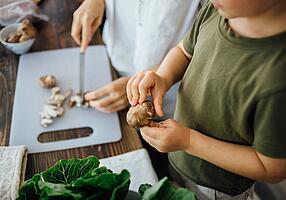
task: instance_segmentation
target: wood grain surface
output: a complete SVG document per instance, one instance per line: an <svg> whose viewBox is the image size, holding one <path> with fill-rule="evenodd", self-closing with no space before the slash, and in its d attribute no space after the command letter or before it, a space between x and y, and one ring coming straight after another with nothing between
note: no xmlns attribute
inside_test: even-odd
<svg viewBox="0 0 286 200"><path fill-rule="evenodd" d="M95 155L100 158L108 157L118 155L127 152L142 148L142 145L138 135L134 129L127 125L125 118L127 109L126 109L118 113L119 115L122 133L122 139L118 142L112 143L58 151L34 154L29 154L26 175L26 179L39 172L45 170L52 165L59 159L80 158L91 155ZM79 6L81 1L77 0L44 0L40 5L41 11L45 14L49 16L49 22L37 22L36 24L39 34L31 50L32 52L45 50L75 47L76 45L70 35L70 31L72 20L72 15L75 9ZM0 145L9 145L9 137L15 90L18 61L19 57L11 53L2 46L0 46ZM58 137L66 138L67 134L76 137L79 135L85 134L86 129L73 129L75 130L64 131ZM103 44L99 30L92 40L91 44ZM55 139L56 135L51 133L48 137L46 136L41 139L46 140ZM28 134L24 129L22 134Z"/></svg>

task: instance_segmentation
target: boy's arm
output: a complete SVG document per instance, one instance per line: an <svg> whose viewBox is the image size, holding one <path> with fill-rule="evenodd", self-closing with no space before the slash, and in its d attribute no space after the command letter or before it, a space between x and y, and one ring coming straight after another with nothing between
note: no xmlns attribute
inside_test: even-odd
<svg viewBox="0 0 286 200"><path fill-rule="evenodd" d="M157 115L162 116L164 115L162 106L163 104L163 99L164 95L169 89L172 85L182 78L190 62L191 56L185 50L183 46L183 42L180 42L177 46L171 49L160 65L157 71L151 70L144 72L139 72L134 76L130 78L128 82L126 87L127 95L128 100L132 106L136 105L137 103L141 103L145 100L148 95L152 95L156 113Z"/></svg>
<svg viewBox="0 0 286 200"><path fill-rule="evenodd" d="M167 85L167 89L168 89L174 84L178 81L181 80L189 64L192 57L184 48L182 40L178 45L171 49L167 55L162 62L156 73L164 79L166 80Z"/></svg>
<svg viewBox="0 0 286 200"><path fill-rule="evenodd" d="M281 181L286 178L286 159L277 159L268 157L261 154L257 152L254 148L244 145L234 144L218 140L207 136L196 131L191 129L190 132L190 139L188 147L185 151L188 153L201 158L224 169L248 178L265 182L276 183Z"/></svg>

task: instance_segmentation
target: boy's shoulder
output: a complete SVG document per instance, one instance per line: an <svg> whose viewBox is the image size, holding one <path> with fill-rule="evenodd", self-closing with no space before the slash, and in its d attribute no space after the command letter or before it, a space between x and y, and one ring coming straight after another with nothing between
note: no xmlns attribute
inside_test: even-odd
<svg viewBox="0 0 286 200"><path fill-rule="evenodd" d="M212 18L220 14L218 12L217 10L212 4L210 1L207 1L203 6L198 14L197 18L198 22L200 25L200 26L202 25Z"/></svg>
<svg viewBox="0 0 286 200"><path fill-rule="evenodd" d="M257 84L260 86L261 90L261 97L270 95L275 93L278 91L282 90L286 90L286 81L285 77L286 71L286 60L284 56L286 53L286 48L280 48L282 49L275 51L274 49L267 59L267 61L264 61L261 65L261 70L258 71L258 80Z"/></svg>

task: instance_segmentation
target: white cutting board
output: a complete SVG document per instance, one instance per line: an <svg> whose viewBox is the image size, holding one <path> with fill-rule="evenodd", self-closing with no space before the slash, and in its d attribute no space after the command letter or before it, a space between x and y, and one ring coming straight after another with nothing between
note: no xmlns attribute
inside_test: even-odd
<svg viewBox="0 0 286 200"><path fill-rule="evenodd" d="M69 109L65 103L65 112L63 116L55 119L53 124L44 129L40 124L40 119L39 112L41 112L45 103L51 95L50 89L45 89L40 86L38 81L41 76L49 74L53 74L57 78L59 86L63 92L70 88L77 92L79 87L79 48L70 48L66 49L45 51L21 55L19 63L13 111L10 138L10 145L27 145L30 153L34 153L51 151L79 147L99 144L113 142L117 141L121 139L121 131L117 113L109 114L105 114L92 108L86 109L76 107ZM85 91L92 90L103 86L112 80L106 51L104 46L89 46L85 54ZM87 137L77 138L67 140L45 143L40 143L36 138L43 132L56 131L84 127L90 127L94 133Z"/></svg>

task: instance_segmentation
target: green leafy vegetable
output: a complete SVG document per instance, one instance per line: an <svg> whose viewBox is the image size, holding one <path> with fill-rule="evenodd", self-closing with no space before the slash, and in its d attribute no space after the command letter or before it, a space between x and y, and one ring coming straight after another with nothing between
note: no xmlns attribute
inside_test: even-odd
<svg viewBox="0 0 286 200"><path fill-rule="evenodd" d="M196 200L195 194L189 190L188 189L180 188L175 188L172 184L168 179L169 178L165 177L151 187L151 185L147 184L142 184L139 188L139 192L142 196L142 200L167 200L165 199L172 200Z"/></svg>
<svg viewBox="0 0 286 200"><path fill-rule="evenodd" d="M59 160L55 165L44 172L35 175L29 180L28 180L20 187L18 200L84 200L123 200L127 195L130 183L130 173L126 170L124 170L118 174L114 173L105 167L99 167L99 162L97 158L92 156L82 159Z"/></svg>

